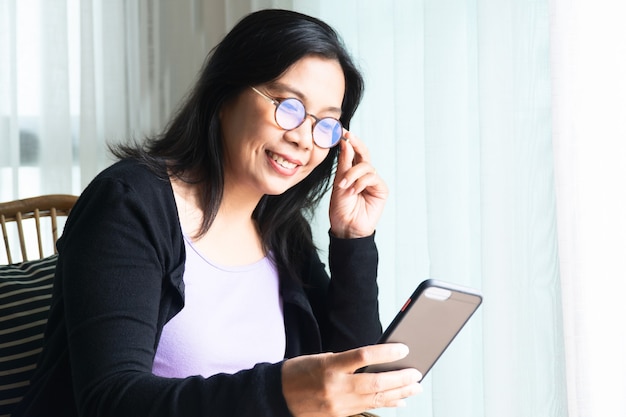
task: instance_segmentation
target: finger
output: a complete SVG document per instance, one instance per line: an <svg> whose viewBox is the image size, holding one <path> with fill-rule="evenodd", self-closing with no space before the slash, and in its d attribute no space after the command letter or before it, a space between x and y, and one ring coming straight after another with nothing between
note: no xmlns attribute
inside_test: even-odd
<svg viewBox="0 0 626 417"><path fill-rule="evenodd" d="M363 141L356 135L351 132L346 131L344 136L351 145L355 153L354 164L362 162L368 162L371 160L370 157L369 150Z"/></svg>
<svg viewBox="0 0 626 417"><path fill-rule="evenodd" d="M398 388L385 391L381 391L368 395L370 404L372 409L387 407L395 407L403 405L405 399L418 394L422 392L422 385L416 382L409 385Z"/></svg>
<svg viewBox="0 0 626 417"><path fill-rule="evenodd" d="M372 345L350 350L343 352L334 354L329 358L338 369L351 373L361 368L369 365L392 362L402 359L408 355L409 350L406 345L399 343L384 343L386 344Z"/></svg>
<svg viewBox="0 0 626 417"><path fill-rule="evenodd" d="M370 165L365 164L359 165L359 169L354 168L346 173L344 177L344 181L339 184L343 189L352 187L354 192L359 193L368 187L375 187L384 184L382 180L378 175L375 169Z"/></svg>
<svg viewBox="0 0 626 417"><path fill-rule="evenodd" d="M353 161L355 156L355 152L350 134L346 132L346 140L340 141L340 146L341 148L339 153L336 174L336 179L344 178L343 176L353 165Z"/></svg>
<svg viewBox="0 0 626 417"><path fill-rule="evenodd" d="M345 189L354 186L357 192L361 192L366 187L376 185L382 181L375 168L368 163L364 162L353 167L344 173L342 181L339 183L339 187ZM357 183L361 183L358 186Z"/></svg>
<svg viewBox="0 0 626 417"><path fill-rule="evenodd" d="M341 150L338 161L337 170L335 178L335 186L343 189L347 189L360 177L369 173L376 174L376 170L370 165L369 151L362 141L355 135L345 130L344 139L346 140L341 141Z"/></svg>
<svg viewBox="0 0 626 417"><path fill-rule="evenodd" d="M378 392L400 389L401 390L406 387L411 386L417 383L422 379L422 374L416 369L410 368L400 370L375 373L361 373L355 375L355 392L366 395Z"/></svg>

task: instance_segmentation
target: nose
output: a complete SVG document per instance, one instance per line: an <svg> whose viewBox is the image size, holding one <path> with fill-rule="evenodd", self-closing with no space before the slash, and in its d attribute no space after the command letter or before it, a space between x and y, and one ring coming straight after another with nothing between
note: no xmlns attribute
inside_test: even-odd
<svg viewBox="0 0 626 417"><path fill-rule="evenodd" d="M313 136L313 127L316 120L314 116L307 114L305 120L297 127L291 130L285 131L284 136L288 141L299 147L302 147L307 150L312 149L314 145Z"/></svg>

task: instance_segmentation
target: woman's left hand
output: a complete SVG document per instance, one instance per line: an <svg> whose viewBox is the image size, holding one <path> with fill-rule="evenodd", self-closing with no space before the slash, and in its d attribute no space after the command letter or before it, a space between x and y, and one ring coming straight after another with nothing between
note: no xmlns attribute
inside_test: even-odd
<svg viewBox="0 0 626 417"><path fill-rule="evenodd" d="M341 148L338 158L337 168L331 196L329 209L331 232L334 236L341 238L356 238L369 236L374 233L377 224L381 216L389 191L387 186L370 163L369 151L361 140L350 132L346 132L344 136L347 140L342 140L340 144Z"/></svg>

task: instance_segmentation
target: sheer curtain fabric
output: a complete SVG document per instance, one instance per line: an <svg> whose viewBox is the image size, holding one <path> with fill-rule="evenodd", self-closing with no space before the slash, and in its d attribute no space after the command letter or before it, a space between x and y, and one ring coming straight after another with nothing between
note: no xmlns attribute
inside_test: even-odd
<svg viewBox="0 0 626 417"><path fill-rule="evenodd" d="M389 205L377 233L381 254L380 284L383 321L387 324L418 282L430 277L481 288L486 299L479 313L462 332L424 382L425 394L410 400L407 409L381 411L384 416L567 416L567 399L557 243L551 127L549 2L447 0L344 3L318 2L319 14L340 30L368 78L366 97L352 128L370 146L373 162L392 190Z"/></svg>

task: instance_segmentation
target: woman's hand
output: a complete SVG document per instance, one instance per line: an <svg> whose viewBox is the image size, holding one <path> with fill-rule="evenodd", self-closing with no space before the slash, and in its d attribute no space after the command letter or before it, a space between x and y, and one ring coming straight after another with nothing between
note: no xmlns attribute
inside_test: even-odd
<svg viewBox="0 0 626 417"><path fill-rule="evenodd" d="M371 364L391 362L405 357L408 353L408 348L402 344L380 344L355 349L340 353L329 353L296 357L285 361L282 370L283 392L290 412L296 417L343 417L359 413L371 409L383 407L395 407L404 405L404 399L421 392L422 388L418 383L422 376L416 369L407 369L378 373L353 373L358 369Z"/></svg>
<svg viewBox="0 0 626 417"><path fill-rule="evenodd" d="M350 132L346 132L344 136L347 140L340 141L341 150L338 157L337 169L330 201L330 207L329 211L331 232L334 236L341 238L355 238L369 236L374 232L383 210L389 192L385 183L377 174L370 162L369 151L361 140Z"/></svg>

